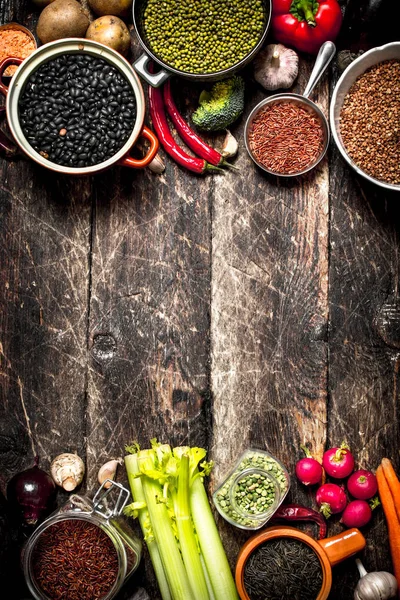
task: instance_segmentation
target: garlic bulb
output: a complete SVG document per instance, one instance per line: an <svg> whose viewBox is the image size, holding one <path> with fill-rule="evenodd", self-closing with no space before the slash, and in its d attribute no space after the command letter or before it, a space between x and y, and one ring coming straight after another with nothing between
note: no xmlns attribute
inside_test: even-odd
<svg viewBox="0 0 400 600"><path fill-rule="evenodd" d="M367 573L360 560L356 558L356 563L361 577L354 592L354 600L388 600L395 597L398 589L397 579L390 573L383 571L379 571Z"/></svg>
<svg viewBox="0 0 400 600"><path fill-rule="evenodd" d="M254 76L257 82L261 84L266 89L271 91L282 88L286 89L292 86L298 74L298 56L294 50L287 48L281 44L269 44L264 50L259 53L254 62Z"/></svg>
<svg viewBox="0 0 400 600"><path fill-rule="evenodd" d="M67 491L72 491L81 483L85 472L85 467L83 461L77 454L69 453L64 453L57 456L52 462L50 466L50 471L51 475L58 486L62 487Z"/></svg>

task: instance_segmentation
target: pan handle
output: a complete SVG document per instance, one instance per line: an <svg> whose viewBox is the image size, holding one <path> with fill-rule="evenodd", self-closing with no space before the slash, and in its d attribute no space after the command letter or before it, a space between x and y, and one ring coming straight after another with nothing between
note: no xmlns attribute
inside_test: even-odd
<svg viewBox="0 0 400 600"><path fill-rule="evenodd" d="M141 135L149 141L150 147L148 151L145 156L141 159L136 159L126 154L117 164L128 167L133 168L143 168L147 166L153 159L157 153L159 147L159 143L157 138L151 130L144 126Z"/></svg>
<svg viewBox="0 0 400 600"><path fill-rule="evenodd" d="M9 65L17 65L19 66L23 61L23 59L16 57L6 57L1 61L0 66L0 93L1 93L5 96L7 95L8 91L8 86L6 86L2 80L2 78L4 74L4 72Z"/></svg>
<svg viewBox="0 0 400 600"><path fill-rule="evenodd" d="M162 70L154 74L149 72L148 67L149 62L152 60L145 52L133 63L133 67L146 82L153 87L160 87L171 75L168 71Z"/></svg>

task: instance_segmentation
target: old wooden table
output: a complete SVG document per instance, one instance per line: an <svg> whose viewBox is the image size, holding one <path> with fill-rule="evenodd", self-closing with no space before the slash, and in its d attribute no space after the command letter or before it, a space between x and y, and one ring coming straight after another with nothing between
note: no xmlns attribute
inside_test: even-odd
<svg viewBox="0 0 400 600"><path fill-rule="evenodd" d="M246 114L232 130L241 143L235 171L203 177L193 176L167 159L164 174L115 168L93 177L77 179L57 176L26 160L1 161L0 208L0 358L1 362L0 455L2 489L13 474L31 465L37 453L44 469L58 452L75 451L85 459L88 472L81 490L94 492L98 467L110 457L123 455L125 443L136 439L145 447L152 436L169 443L205 446L216 465L208 487L211 491L229 465L247 447L267 448L293 472L303 442L320 456L326 446L348 440L361 467L375 468L383 455L391 457L399 469L399 367L400 363L399 234L399 196L369 184L351 172L332 143L328 157L313 173L300 179L280 180L264 175L252 164L243 146L243 125L247 114L264 93L253 81L248 68ZM391 570L386 528L380 508L365 531L367 545L363 558L367 570ZM351 559L335 569L331 599L351 600L358 573ZM37 15L27 0L8 0L0 4L1 22L18 21L34 30ZM152 600L160 599L147 554L140 569L119 597L126 598L139 586L145 587ZM217 519L232 565L247 535ZM335 63L313 98L327 112L330 93L339 73ZM188 116L199 88L184 82L178 102ZM289 499L315 507L313 493L306 491L293 480ZM303 57L295 91L303 90L313 61ZM349 19L337 47L358 46ZM337 518L329 524L329 534L342 530ZM361 13L363 1L350 4L353 16ZM22 588L8 598L16 600L27 595ZM121 468L118 480L127 481Z"/></svg>

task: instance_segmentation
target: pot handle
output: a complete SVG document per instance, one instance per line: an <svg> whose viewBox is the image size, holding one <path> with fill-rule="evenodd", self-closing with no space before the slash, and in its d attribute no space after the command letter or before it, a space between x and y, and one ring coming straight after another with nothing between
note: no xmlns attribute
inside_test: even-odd
<svg viewBox="0 0 400 600"><path fill-rule="evenodd" d="M3 83L2 78L4 74L4 72L9 65L17 65L19 66L23 61L23 59L16 57L5 57L0 63L0 93L1 93L5 96L7 95L8 91L8 86L7 86Z"/></svg>
<svg viewBox="0 0 400 600"><path fill-rule="evenodd" d="M133 63L133 67L146 82L153 87L160 87L171 75L168 71L162 70L155 74L149 72L147 67L151 59L145 52Z"/></svg>
<svg viewBox="0 0 400 600"><path fill-rule="evenodd" d="M147 139L150 143L150 147L146 155L141 159L136 159L128 155L119 160L117 164L128 167L133 168L143 168L147 166L153 159L157 153L159 147L159 143L157 138L153 132L145 126L144 126L142 130L141 135Z"/></svg>
<svg viewBox="0 0 400 600"><path fill-rule="evenodd" d="M364 549L366 541L362 533L357 528L353 528L344 531L335 536L321 540L318 540L318 544L323 548L332 566L334 566Z"/></svg>

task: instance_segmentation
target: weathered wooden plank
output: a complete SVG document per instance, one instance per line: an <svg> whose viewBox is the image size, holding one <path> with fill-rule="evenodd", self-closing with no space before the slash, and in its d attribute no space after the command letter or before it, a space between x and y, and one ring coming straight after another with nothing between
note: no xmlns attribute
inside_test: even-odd
<svg viewBox="0 0 400 600"><path fill-rule="evenodd" d="M84 427L88 288L87 284L90 222L90 202L88 182L57 177L23 160L17 163L1 162L2 178L0 193L2 211L0 255L2 292L1 299L1 420L3 474L8 477L22 467L26 468L32 463L34 454L40 455L44 467L57 452L72 450L85 454Z"/></svg>
<svg viewBox="0 0 400 600"><path fill-rule="evenodd" d="M237 163L243 173L217 186L214 209L213 230L212 331L213 455L216 465L214 480L220 479L230 463L247 447L265 448L285 463L292 474L301 443L309 443L316 454L321 454L325 443L327 380L327 342L328 203L328 169L326 161L313 173L302 178L278 180L265 175L251 164L243 146L243 125L235 131L241 141L241 153ZM222 524L233 564L244 537ZM248 89L247 114L265 94L258 89ZM311 67L303 61L301 74L296 87L300 92L304 87ZM328 99L325 80L315 97L326 111ZM307 498L293 480L293 496L297 501Z"/></svg>
<svg viewBox="0 0 400 600"><path fill-rule="evenodd" d="M165 174L156 176L148 170L141 172L117 169L96 181L97 194L93 236L93 259L91 275L90 346L92 360L88 385L88 467L94 481L95 471L106 457L123 453L125 444L134 440L147 448L151 437L175 445L184 444L208 446L209 424L209 309L210 287L210 216L209 197L212 180L187 174L167 159ZM154 600L160 596L147 559L148 580L145 587Z"/></svg>
<svg viewBox="0 0 400 600"><path fill-rule="evenodd" d="M398 195L388 193L356 176L335 151L333 156L334 174L331 184L331 253L330 276L330 402L328 436L331 443L338 443L345 439L351 444L359 467L375 469L384 455L393 458L398 471L400 467L398 408L399 404L398 381L398 359L400 314L398 289L399 263ZM368 546L364 556L368 570L391 570L386 528L382 512L379 508L366 534Z"/></svg>

